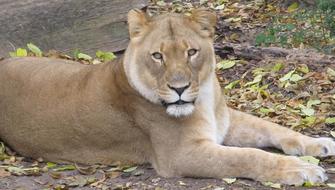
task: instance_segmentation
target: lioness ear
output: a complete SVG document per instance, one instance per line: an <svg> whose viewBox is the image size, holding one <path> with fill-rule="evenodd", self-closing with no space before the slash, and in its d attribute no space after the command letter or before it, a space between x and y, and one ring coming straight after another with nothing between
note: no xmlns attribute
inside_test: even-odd
<svg viewBox="0 0 335 190"><path fill-rule="evenodd" d="M200 9L194 9L191 13L191 19L197 23L200 24L200 29L202 34L207 37L214 37L215 32L215 28L217 20L216 15L215 13L202 8Z"/></svg>
<svg viewBox="0 0 335 190"><path fill-rule="evenodd" d="M148 24L148 16L142 11L138 9L132 9L134 10L130 10L128 14L128 20L129 34L131 39L134 38L139 37L145 30Z"/></svg>

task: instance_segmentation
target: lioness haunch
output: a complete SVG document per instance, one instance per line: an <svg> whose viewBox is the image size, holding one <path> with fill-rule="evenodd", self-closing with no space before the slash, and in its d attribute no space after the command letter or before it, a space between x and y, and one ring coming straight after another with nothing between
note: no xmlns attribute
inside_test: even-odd
<svg viewBox="0 0 335 190"><path fill-rule="evenodd" d="M128 161L138 163L151 163L159 174L166 177L177 176L189 176L221 178L226 177L241 177L264 181L270 181L288 184L301 184L307 181L322 182L327 179L324 169L318 166L304 162L296 157L269 153L255 148L264 147L275 147L290 155L326 156L335 154L335 143L329 138L311 138L272 123L227 107L215 74L215 62L213 46L213 39L216 16L210 12L199 9L193 11L191 15L171 14L162 15L151 18L139 10L133 10L128 13L129 31L131 40L123 59L106 64L88 66L65 60L46 58L12 58L0 62L0 138L20 154L35 158L42 157L49 161L58 162L100 163L107 164L116 160Z"/></svg>

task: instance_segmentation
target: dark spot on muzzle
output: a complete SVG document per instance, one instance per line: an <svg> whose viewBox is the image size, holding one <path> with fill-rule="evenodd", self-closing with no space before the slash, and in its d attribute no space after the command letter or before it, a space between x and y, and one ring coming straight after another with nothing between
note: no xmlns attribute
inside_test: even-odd
<svg viewBox="0 0 335 190"><path fill-rule="evenodd" d="M161 104L165 107L167 107L171 105L181 105L189 103L194 104L195 102L195 100L191 101L186 101L179 99L178 101L170 103L165 102L167 101L161 100Z"/></svg>

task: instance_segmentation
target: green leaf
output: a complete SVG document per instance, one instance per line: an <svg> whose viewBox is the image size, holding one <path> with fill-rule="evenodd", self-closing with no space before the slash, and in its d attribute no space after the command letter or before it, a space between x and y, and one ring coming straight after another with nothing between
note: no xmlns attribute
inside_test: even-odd
<svg viewBox="0 0 335 190"><path fill-rule="evenodd" d="M277 189L281 189L281 184L277 183L267 182L262 182L262 185L269 187L271 187Z"/></svg>
<svg viewBox="0 0 335 190"><path fill-rule="evenodd" d="M256 76L253 80L253 81L246 83L245 86L253 85L254 84L259 83L262 79L262 75L260 74Z"/></svg>
<svg viewBox="0 0 335 190"><path fill-rule="evenodd" d="M267 108L261 107L259 111L264 114L269 114L267 113L275 112L275 110Z"/></svg>
<svg viewBox="0 0 335 190"><path fill-rule="evenodd" d="M293 70L291 71L286 74L281 78L279 80L282 82L284 82L290 79L292 75L295 71L296 70Z"/></svg>
<svg viewBox="0 0 335 190"><path fill-rule="evenodd" d="M315 158L316 157L310 156L303 156L299 157L300 159L306 162L316 165L318 165L320 160Z"/></svg>
<svg viewBox="0 0 335 190"><path fill-rule="evenodd" d="M303 78L301 76L297 74L294 74L290 77L290 81L295 82L299 81Z"/></svg>
<svg viewBox="0 0 335 190"><path fill-rule="evenodd" d="M28 54L26 49L22 48L17 48L15 52L11 52L9 53L11 57L26 57Z"/></svg>
<svg viewBox="0 0 335 190"><path fill-rule="evenodd" d="M81 52L77 49L75 49L73 53L74 54L74 58L76 59L80 59L78 57L78 54Z"/></svg>
<svg viewBox="0 0 335 190"><path fill-rule="evenodd" d="M73 165L64 165L53 169L53 171L57 171L55 172L60 171L65 171L74 170L77 168Z"/></svg>
<svg viewBox="0 0 335 190"><path fill-rule="evenodd" d="M51 169L56 167L58 165L56 164L51 162L47 162L47 165L46 165L48 169Z"/></svg>
<svg viewBox="0 0 335 190"><path fill-rule="evenodd" d="M236 64L236 61L234 60L223 60L217 64L217 69L219 69L223 70L228 69L232 67Z"/></svg>
<svg viewBox="0 0 335 190"><path fill-rule="evenodd" d="M307 107L303 105L300 104L299 107L302 113L307 116L311 116L314 115L315 111L313 108Z"/></svg>
<svg viewBox="0 0 335 190"><path fill-rule="evenodd" d="M4 143L0 142L0 161L2 161L6 159L10 158L10 156L8 156L5 152L6 149Z"/></svg>
<svg viewBox="0 0 335 190"><path fill-rule="evenodd" d="M42 51L35 45L31 43L28 43L27 45L28 49L36 55L36 56L41 57L42 55Z"/></svg>
<svg viewBox="0 0 335 190"><path fill-rule="evenodd" d="M223 178L222 180L226 182L227 184L231 184L235 182L236 182L236 178Z"/></svg>
<svg viewBox="0 0 335 190"><path fill-rule="evenodd" d="M26 173L21 167L9 166L7 169L7 171L15 175L22 176L20 175L25 175Z"/></svg>
<svg viewBox="0 0 335 190"><path fill-rule="evenodd" d="M77 57L79 58L77 59L81 59L89 61L92 60L92 57L86 54L82 53L78 53Z"/></svg>
<svg viewBox="0 0 335 190"><path fill-rule="evenodd" d="M107 62L115 59L116 58L118 57L113 53L111 52L104 52L99 50L99 51L96 52L96 56L104 62Z"/></svg>
<svg viewBox="0 0 335 190"><path fill-rule="evenodd" d="M21 57L26 57L27 55L27 50L23 48L18 48L16 52L16 56Z"/></svg>
<svg viewBox="0 0 335 190"><path fill-rule="evenodd" d="M304 183L303 186L304 187L309 187L307 188L314 187L318 187L321 185L319 183L315 183L308 181Z"/></svg>
<svg viewBox="0 0 335 190"><path fill-rule="evenodd" d="M304 65L300 65L297 69L299 71L305 74L309 73L309 69L307 65L303 64Z"/></svg>
<svg viewBox="0 0 335 190"><path fill-rule="evenodd" d="M234 88L238 83L239 85L240 80L236 80L232 82L225 86L224 88L230 90Z"/></svg>
<svg viewBox="0 0 335 190"><path fill-rule="evenodd" d="M315 124L316 120L316 117L312 116L309 116L307 117L303 119L302 118L302 123L307 126L311 126Z"/></svg>
<svg viewBox="0 0 335 190"><path fill-rule="evenodd" d="M133 166L135 167L131 167L123 170L123 172L130 173L136 170L137 168L137 166Z"/></svg>
<svg viewBox="0 0 335 190"><path fill-rule="evenodd" d="M313 105L317 105L321 103L321 101L317 99L313 100L309 100L307 103L307 107L309 108L313 106Z"/></svg>
<svg viewBox="0 0 335 190"><path fill-rule="evenodd" d="M296 2L295 2L291 4L287 9L288 12L293 12L299 8L299 4Z"/></svg>
<svg viewBox="0 0 335 190"><path fill-rule="evenodd" d="M326 118L325 123L328 124L334 124L335 122L335 117L328 117L330 118Z"/></svg>
<svg viewBox="0 0 335 190"><path fill-rule="evenodd" d="M272 69L273 72L277 72L281 70L284 66L284 64L282 63L276 63Z"/></svg>

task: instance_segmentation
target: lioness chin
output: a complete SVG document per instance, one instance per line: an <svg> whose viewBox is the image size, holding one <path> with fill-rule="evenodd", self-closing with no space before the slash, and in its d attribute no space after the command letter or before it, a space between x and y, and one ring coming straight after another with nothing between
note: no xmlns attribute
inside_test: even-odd
<svg viewBox="0 0 335 190"><path fill-rule="evenodd" d="M326 156L335 154L335 143L327 138L311 138L275 124L235 110L227 107L215 74L215 62L213 46L213 40L216 15L205 10L197 9L188 16L177 14L166 14L151 18L139 10L131 10L128 15L130 42L123 59L106 64L89 66L65 60L46 58L12 58L0 62L0 138L16 151L25 156L36 158L41 157L49 161L58 162L100 163L107 164L117 160L139 163L151 163L159 174L166 177L179 176L189 176L221 178L226 177L241 177L264 181L278 182L288 184L301 184L307 181L322 182L327 179L325 172L321 167L301 161L297 157L274 154L257 149L263 147L275 147L290 155Z"/></svg>

